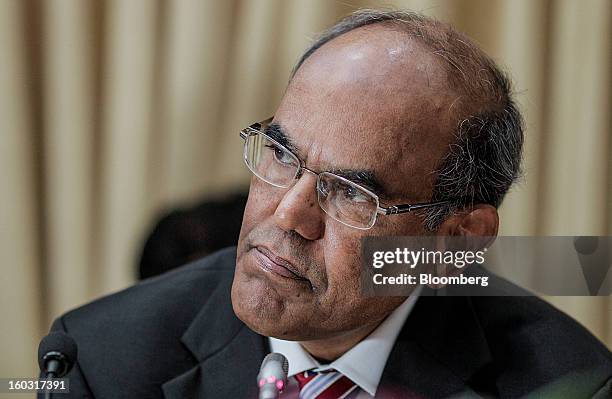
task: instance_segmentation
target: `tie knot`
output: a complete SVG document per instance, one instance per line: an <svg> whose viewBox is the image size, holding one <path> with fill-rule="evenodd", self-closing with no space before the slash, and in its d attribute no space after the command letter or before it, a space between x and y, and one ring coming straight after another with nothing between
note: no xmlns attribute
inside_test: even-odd
<svg viewBox="0 0 612 399"><path fill-rule="evenodd" d="M294 376L297 381L300 390L299 399L328 399L349 398L357 392L357 385L341 373L335 370L316 371L308 370Z"/></svg>

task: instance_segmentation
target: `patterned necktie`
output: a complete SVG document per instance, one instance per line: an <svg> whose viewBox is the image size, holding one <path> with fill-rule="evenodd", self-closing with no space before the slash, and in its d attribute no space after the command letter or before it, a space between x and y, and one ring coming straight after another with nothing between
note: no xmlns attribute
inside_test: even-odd
<svg viewBox="0 0 612 399"><path fill-rule="evenodd" d="M334 370L320 372L308 371L294 375L300 389L299 399L351 399L355 398L359 390L357 385L345 376Z"/></svg>

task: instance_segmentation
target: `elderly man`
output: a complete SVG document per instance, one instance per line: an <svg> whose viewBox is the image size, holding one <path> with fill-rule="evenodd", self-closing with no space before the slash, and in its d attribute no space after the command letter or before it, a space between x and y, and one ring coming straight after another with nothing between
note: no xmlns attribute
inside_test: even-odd
<svg viewBox="0 0 612 399"><path fill-rule="evenodd" d="M498 228L497 206L519 173L523 137L521 117L511 97L509 81L473 42L446 25L415 13L367 11L352 14L327 31L300 59L274 117L242 130L245 163L254 174L237 247L226 249L176 271L72 311L57 320L52 329L67 331L79 345L78 363L69 376L72 397L256 398L256 377L262 360L268 352L282 352L289 360L289 383L280 398L360 398L522 397L552 392L560 397L610 397L612 360L610 352L577 323L535 297L451 297L419 296L429 287L421 287L408 297L365 297L360 290L360 243L363 236L496 236Z"/></svg>

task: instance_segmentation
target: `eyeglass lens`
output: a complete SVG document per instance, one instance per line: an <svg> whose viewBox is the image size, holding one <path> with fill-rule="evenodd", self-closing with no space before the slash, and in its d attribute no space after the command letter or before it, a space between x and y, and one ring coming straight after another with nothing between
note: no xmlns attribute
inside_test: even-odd
<svg viewBox="0 0 612 399"><path fill-rule="evenodd" d="M322 209L334 219L349 226L361 229L371 228L374 223L378 206L378 200L370 193L354 183L328 172L323 172L318 175L317 184L318 201ZM245 162L251 171L257 176L268 183L278 187L287 188L292 184L299 171L300 163L295 155L260 132L250 131L245 140L244 156Z"/></svg>

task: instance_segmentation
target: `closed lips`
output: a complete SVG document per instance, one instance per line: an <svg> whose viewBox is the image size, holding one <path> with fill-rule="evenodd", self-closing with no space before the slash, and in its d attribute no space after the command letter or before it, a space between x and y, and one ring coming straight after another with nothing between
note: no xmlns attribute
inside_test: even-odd
<svg viewBox="0 0 612 399"><path fill-rule="evenodd" d="M281 257L277 256L271 251L267 248L262 246L257 246L256 249L258 251L270 261L276 265L281 267L285 269L289 272L291 276L286 276L293 278L301 280L308 280L296 271L296 267L290 262Z"/></svg>

